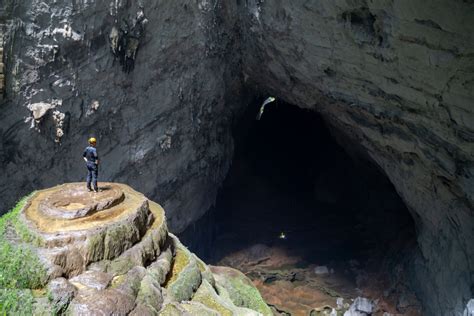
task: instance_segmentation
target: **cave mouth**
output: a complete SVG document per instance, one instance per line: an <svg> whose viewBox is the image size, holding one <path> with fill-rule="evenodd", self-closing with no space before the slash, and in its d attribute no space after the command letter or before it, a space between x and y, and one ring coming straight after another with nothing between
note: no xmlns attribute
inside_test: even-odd
<svg viewBox="0 0 474 316"><path fill-rule="evenodd" d="M302 109L278 100L267 106L260 121L256 118L261 102L256 102L248 107L233 131L235 146L233 162L230 171L219 192L215 205L197 226L206 227L200 238L194 229L183 237L199 255L212 264L229 265L242 270L253 279L262 277L264 269L273 271L261 283L266 286L281 277L290 282L305 281L307 274L298 276L300 269L313 271L317 274L335 273L340 292L347 297L360 295L360 272L364 271L366 280L368 272L387 272L400 271L399 266L415 246L415 228L411 215L389 180L378 167L366 157L344 149L338 144L323 120L316 112ZM279 295L268 289L258 287L265 295ZM199 247L195 247L197 239L207 239ZM293 314L306 314L294 306ZM288 269L295 273L284 274ZM275 276L276 269L282 273Z"/></svg>

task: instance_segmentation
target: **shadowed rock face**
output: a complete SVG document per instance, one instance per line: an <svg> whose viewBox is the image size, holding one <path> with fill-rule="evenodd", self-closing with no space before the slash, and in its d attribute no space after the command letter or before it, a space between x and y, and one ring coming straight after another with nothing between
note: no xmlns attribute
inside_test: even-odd
<svg viewBox="0 0 474 316"><path fill-rule="evenodd" d="M184 247L175 236L168 233L164 211L161 207L125 185L113 183L105 183L100 193L87 192L82 183L71 183L36 192L27 201L20 212L18 220L32 237L30 246L38 257L46 272L45 281L50 297L37 297L34 306L34 315L48 315L53 311L75 315L156 315L174 307L180 315L186 313L188 305L192 304L196 316L208 311L216 315L272 315L255 287L238 271L231 270L233 277L237 275L246 280L245 284L233 284L218 272L212 271L198 258ZM8 243L15 244L22 238L16 226L6 227ZM253 295L243 298L238 294L244 291L252 291ZM79 216L77 210L94 209L94 213L83 213ZM225 291L217 292L217 288L225 283ZM228 313L220 313L220 309L225 309ZM71 213L78 215L72 219ZM215 272L219 279L213 278Z"/></svg>
<svg viewBox="0 0 474 316"><path fill-rule="evenodd" d="M420 255L413 263L413 281L429 313L434 315L460 312L473 294L474 223L473 219L474 119L472 108L474 85L474 4L470 1L453 0L421 1L255 1L143 1L132 4L126 1L22 1L8 0L1 16L10 23L4 54L6 74L5 100L0 111L1 209L9 208L16 198L37 187L44 187L67 181L78 181L83 175L80 158L83 142L91 133L99 137L99 153L103 159L102 179L127 182L153 198L162 201L169 212L169 224L177 233L203 214L213 202L216 191L228 168L232 154L231 119L246 98L242 86L274 95L296 105L318 111L333 127L335 136L346 149L367 154L384 170L411 211L417 225ZM147 19L146 31L138 46L133 71L125 74L110 50L109 36L113 26L124 20L131 24L142 10Z"/></svg>
<svg viewBox="0 0 474 316"><path fill-rule="evenodd" d="M418 235L421 257L413 263L414 281L430 315L449 314L453 311L462 311L468 299L473 295L474 273L474 225L473 216L474 120L472 105L474 98L474 49L473 24L465 22L474 19L474 3L467 1L437 1L428 5L422 1L320 1L311 3L302 1L276 2L248 6L244 13L244 71L249 80L263 89L294 104L319 111L334 128L336 136L345 148L361 147L385 172L409 208L417 224Z"/></svg>

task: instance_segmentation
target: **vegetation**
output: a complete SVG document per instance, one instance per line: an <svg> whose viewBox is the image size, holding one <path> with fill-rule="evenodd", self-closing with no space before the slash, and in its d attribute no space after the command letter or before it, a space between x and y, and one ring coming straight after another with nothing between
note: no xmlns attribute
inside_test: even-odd
<svg viewBox="0 0 474 316"><path fill-rule="evenodd" d="M26 315L31 314L33 306L34 298L31 289L38 289L45 285L46 273L45 269L37 256L27 243L37 243L38 240L19 219L20 211L26 203L28 197L25 197L18 203L12 211L0 218L0 314L22 314ZM16 235L20 242L16 243L11 242L9 238Z"/></svg>
<svg viewBox="0 0 474 316"><path fill-rule="evenodd" d="M14 289L0 289L0 315L33 315L33 308L34 298L30 290Z"/></svg>

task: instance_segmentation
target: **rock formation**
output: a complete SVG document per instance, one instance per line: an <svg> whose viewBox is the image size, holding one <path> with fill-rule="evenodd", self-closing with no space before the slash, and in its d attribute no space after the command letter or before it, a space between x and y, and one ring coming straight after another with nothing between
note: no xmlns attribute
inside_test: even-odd
<svg viewBox="0 0 474 316"><path fill-rule="evenodd" d="M474 99L474 24L469 22L474 19L474 3L470 1L436 1L429 4L423 1L359 1L311 1L271 2L248 1L249 5L243 8L244 31L243 65L246 77L261 89L298 106L319 111L330 124L341 144L349 151L364 152L383 169L410 210L416 222L421 255L412 264L414 283L429 315L450 315L454 312L461 313L467 302L474 294L474 223L473 219L474 203L474 119L472 106Z"/></svg>
<svg viewBox="0 0 474 316"><path fill-rule="evenodd" d="M262 299L258 291L243 274L230 268L209 267L184 247L176 237L168 232L164 210L157 204L125 185L113 183L103 184L101 192L95 194L87 191L82 183L71 183L36 192L21 203L19 210L2 223L3 239L13 247L22 247L32 252L31 265L37 259L42 268L29 273L30 280L40 276L41 281L32 287L47 289L42 291L37 289L32 302L31 312L36 315L66 314L75 315L271 315L271 311ZM2 279L3 285L10 284L0 292L2 313L26 313L26 305L13 310L7 308L5 304L6 291L18 291L17 287ZM6 275L7 267L1 267L1 276ZM23 294L28 293L29 289L23 289Z"/></svg>
<svg viewBox="0 0 474 316"><path fill-rule="evenodd" d="M83 171L79 168L81 145L90 134L99 135L99 144L105 162L102 177L111 181L127 182L154 199L162 201L169 213L169 225L177 234L202 215L212 203L231 161L233 145L231 123L253 91L264 92L301 107L319 111L332 127L336 138L349 151L369 157L384 170L411 211L417 225L420 253L413 257L413 283L430 315L461 313L474 294L474 224L472 220L474 205L474 120L472 107L474 86L474 4L471 0L401 1L381 0L325 1L203 1L112 1L108 0L74 1L6 0L3 14L9 22L5 54L5 102L0 105L1 209L7 210L16 198L36 188L80 179ZM115 61L108 38L119 21L136 18L142 11L149 21L134 57L134 69L126 74Z"/></svg>

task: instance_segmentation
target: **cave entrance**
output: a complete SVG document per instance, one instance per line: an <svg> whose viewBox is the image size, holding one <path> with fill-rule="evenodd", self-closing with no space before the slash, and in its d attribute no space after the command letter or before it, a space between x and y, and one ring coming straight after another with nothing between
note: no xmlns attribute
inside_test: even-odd
<svg viewBox="0 0 474 316"><path fill-rule="evenodd" d="M192 249L212 263L232 266L243 271L254 280L268 302L277 309L295 315L309 315L314 304L331 305L338 296L347 298L365 295L378 298L388 293L378 293L374 296L368 292L389 290L390 285L379 285L381 279L374 277L373 284L369 284L365 293L361 289L361 282L373 271L395 271L403 261L404 255L415 243L414 223L406 207L390 182L377 166L362 156L349 155L335 140L322 118L315 112L278 101L267 106L261 120L256 120L260 102L248 107L243 117L234 129L235 151L232 167L219 193L215 206L206 217L208 242L206 247ZM396 311L386 307L389 312L403 312L399 306ZM393 305L397 306L399 298L394 299ZM310 295L312 288L316 288L316 292Z"/></svg>

